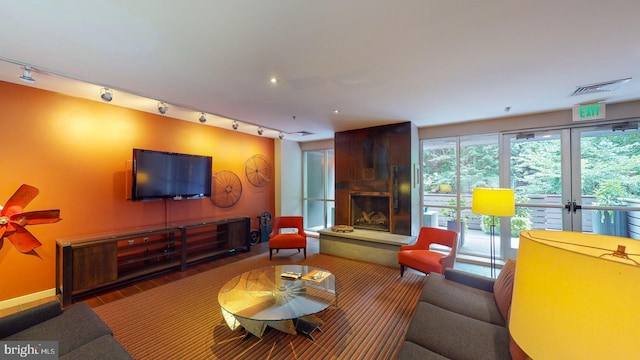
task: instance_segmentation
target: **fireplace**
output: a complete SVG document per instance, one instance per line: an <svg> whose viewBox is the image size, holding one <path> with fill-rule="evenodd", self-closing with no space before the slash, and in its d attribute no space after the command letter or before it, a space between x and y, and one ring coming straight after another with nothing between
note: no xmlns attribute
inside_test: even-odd
<svg viewBox="0 0 640 360"><path fill-rule="evenodd" d="M350 193L350 224L355 228L390 232L390 195L382 193Z"/></svg>
<svg viewBox="0 0 640 360"><path fill-rule="evenodd" d="M399 235L414 235L418 233L420 222L420 177L418 163L419 159L418 154L419 145L417 127L409 122L385 125L374 127L336 132L334 141L335 151L335 225L350 225L357 228L377 230Z"/></svg>

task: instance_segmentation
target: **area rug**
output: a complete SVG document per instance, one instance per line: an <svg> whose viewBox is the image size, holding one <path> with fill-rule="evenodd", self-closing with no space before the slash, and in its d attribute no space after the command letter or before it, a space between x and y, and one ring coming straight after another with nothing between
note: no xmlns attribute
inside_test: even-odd
<svg viewBox="0 0 640 360"><path fill-rule="evenodd" d="M299 255L289 257L275 256L271 262L267 254L262 254L167 284L93 309L113 329L115 338L126 348L135 359L367 359L393 359L397 356L424 282L424 276L408 273L401 278L396 268L319 254L310 255L306 260ZM219 290L229 279L246 271L260 267L280 264L302 264L325 269L335 274L339 299L338 305L317 314L324 322L321 332L314 332L315 342L304 336L287 334L276 330L270 330L261 338L251 336L244 338L244 330L230 330L222 318L217 298Z"/></svg>

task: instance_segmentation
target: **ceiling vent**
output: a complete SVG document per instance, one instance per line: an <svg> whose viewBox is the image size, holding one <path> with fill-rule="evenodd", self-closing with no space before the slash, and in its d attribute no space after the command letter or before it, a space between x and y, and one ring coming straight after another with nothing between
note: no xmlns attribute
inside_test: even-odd
<svg viewBox="0 0 640 360"><path fill-rule="evenodd" d="M313 133L303 130L301 131L293 132L291 133L292 135L303 136L313 135Z"/></svg>
<svg viewBox="0 0 640 360"><path fill-rule="evenodd" d="M588 85L580 86L576 87L576 90L570 96L575 96L588 94L602 92L613 91L617 89L631 80L631 78L625 78L627 79L622 79L610 81Z"/></svg>

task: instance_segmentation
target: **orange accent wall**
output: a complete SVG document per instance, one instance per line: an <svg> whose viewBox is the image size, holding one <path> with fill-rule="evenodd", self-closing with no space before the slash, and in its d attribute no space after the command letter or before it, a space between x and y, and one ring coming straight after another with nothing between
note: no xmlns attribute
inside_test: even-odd
<svg viewBox="0 0 640 360"><path fill-rule="evenodd" d="M0 240L0 301L55 288L55 239L194 219L251 216L253 229L258 227L256 217L264 211L274 212L274 180L261 189L251 185L244 175L244 162L255 154L265 155L274 165L274 140L115 106L111 104L81 99L10 83L0 82L0 121L2 132L0 164L0 204L4 204L21 184L26 183L40 189L40 195L26 207L25 211L61 208L62 221L54 224L32 225L27 228L44 245L35 249L34 254L23 254L17 251L7 239ZM240 177L244 191L238 203L230 208L218 208L208 199L172 201L133 202L125 199L125 166L132 156L132 147L213 156L213 171L230 170Z"/></svg>

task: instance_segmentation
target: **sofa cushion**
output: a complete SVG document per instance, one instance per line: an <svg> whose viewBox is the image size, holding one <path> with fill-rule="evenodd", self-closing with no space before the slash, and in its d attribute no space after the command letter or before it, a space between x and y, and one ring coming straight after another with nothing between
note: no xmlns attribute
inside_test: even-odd
<svg viewBox="0 0 640 360"><path fill-rule="evenodd" d="M509 352L509 334L505 327L485 322L447 310L426 302L419 302L405 339L440 355L451 359L488 360L511 359Z"/></svg>
<svg viewBox="0 0 640 360"><path fill-rule="evenodd" d="M504 317L501 315L495 301L493 293L471 287L452 281L445 279L444 275L432 273L426 279L419 301L427 302L448 310L476 319L502 326L506 324Z"/></svg>
<svg viewBox="0 0 640 360"><path fill-rule="evenodd" d="M131 355L110 335L104 335L65 354L58 359L71 360L101 360L105 359L114 360L128 360L132 359Z"/></svg>
<svg viewBox="0 0 640 360"><path fill-rule="evenodd" d="M429 350L414 343L410 341L405 341L398 355L397 359L402 360L447 360L447 358L440 355Z"/></svg>
<svg viewBox="0 0 640 360"><path fill-rule="evenodd" d="M494 285L494 294L497 305L502 315L506 319L508 319L512 300L513 286L515 274L515 266L516 264L514 260L508 260L500 272Z"/></svg>
<svg viewBox="0 0 640 360"><path fill-rule="evenodd" d="M62 308L60 302L54 300L22 311L5 316L0 319L0 339L4 338L50 319L61 314L62 312Z"/></svg>
<svg viewBox="0 0 640 360"><path fill-rule="evenodd" d="M61 356L104 335L112 335L112 331L92 309L84 303L76 303L63 311L61 315L57 316L5 338L2 340L13 341L40 340L47 341L58 341L59 346L58 351Z"/></svg>

